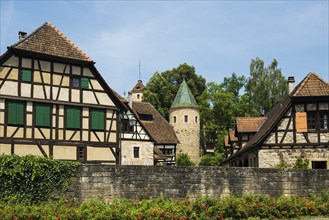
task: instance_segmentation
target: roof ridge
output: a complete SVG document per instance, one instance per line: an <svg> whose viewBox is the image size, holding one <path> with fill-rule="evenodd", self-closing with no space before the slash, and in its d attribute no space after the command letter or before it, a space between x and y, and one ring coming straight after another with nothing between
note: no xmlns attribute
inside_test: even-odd
<svg viewBox="0 0 329 220"><path fill-rule="evenodd" d="M41 28L45 26L48 22L51 23L48 21L46 22L40 26L38 27L27 36L21 40L20 40L9 47L14 47L21 43L25 42L27 40L32 36L34 36L32 35L41 29Z"/></svg>
<svg viewBox="0 0 329 220"><path fill-rule="evenodd" d="M77 46L68 38L66 37L64 33L60 31L57 27L52 24L52 23L48 21L44 24L47 24L53 28L58 34L72 46L80 52L83 53L81 54L87 58L85 59L89 59L87 60L91 61L93 60Z"/></svg>
<svg viewBox="0 0 329 220"><path fill-rule="evenodd" d="M325 84L329 86L329 83L327 82L315 73L314 72L310 72L301 82L295 89L291 95L292 96L296 96L296 94L298 94L305 86L313 75L315 77L319 80Z"/></svg>

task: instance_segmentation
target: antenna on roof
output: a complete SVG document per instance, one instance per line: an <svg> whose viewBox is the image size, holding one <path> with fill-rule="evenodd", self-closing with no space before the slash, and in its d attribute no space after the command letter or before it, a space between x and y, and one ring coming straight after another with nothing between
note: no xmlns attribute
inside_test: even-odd
<svg viewBox="0 0 329 220"><path fill-rule="evenodd" d="M140 66L141 62L139 59L139 80L141 80L141 70L140 72L141 68L141 64Z"/></svg>

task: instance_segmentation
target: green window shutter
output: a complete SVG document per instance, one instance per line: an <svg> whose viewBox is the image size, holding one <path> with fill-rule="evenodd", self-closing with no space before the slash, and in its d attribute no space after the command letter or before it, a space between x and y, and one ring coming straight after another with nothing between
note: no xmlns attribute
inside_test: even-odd
<svg viewBox="0 0 329 220"><path fill-rule="evenodd" d="M69 106L66 109L66 128L69 129L80 129L81 127L81 109L79 107L75 107Z"/></svg>
<svg viewBox="0 0 329 220"><path fill-rule="evenodd" d="M81 84L81 88L84 89L89 89L89 79L87 78L83 78L85 77L81 78L81 82L80 80Z"/></svg>
<svg viewBox="0 0 329 220"><path fill-rule="evenodd" d="M46 127L50 127L51 123L51 105L49 104L36 103L35 106L35 125L37 126Z"/></svg>
<svg viewBox="0 0 329 220"><path fill-rule="evenodd" d="M25 106L24 102L8 102L8 124L17 125L24 125L24 110Z"/></svg>
<svg viewBox="0 0 329 220"><path fill-rule="evenodd" d="M25 82L31 82L32 80L32 75L31 70L26 69L22 69L21 73L22 75L22 81Z"/></svg>
<svg viewBox="0 0 329 220"><path fill-rule="evenodd" d="M91 116L91 129L94 130L104 130L105 128L105 111L101 109L92 109L90 110Z"/></svg>

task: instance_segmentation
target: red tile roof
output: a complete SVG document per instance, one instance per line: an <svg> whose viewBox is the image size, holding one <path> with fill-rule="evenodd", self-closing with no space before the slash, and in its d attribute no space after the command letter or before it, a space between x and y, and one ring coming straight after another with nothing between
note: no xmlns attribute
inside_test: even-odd
<svg viewBox="0 0 329 220"><path fill-rule="evenodd" d="M326 82L324 80L314 73L309 73L305 78L296 88L294 92L293 90L293 96L328 96L329 94L329 84Z"/></svg>
<svg viewBox="0 0 329 220"><path fill-rule="evenodd" d="M50 55L67 58L78 60L88 61L92 62L91 58L90 58L80 49L72 42L60 31L53 25L49 22L47 22L41 26L34 31L29 35L15 44L10 47L11 48L18 49L40 53Z"/></svg>
<svg viewBox="0 0 329 220"><path fill-rule="evenodd" d="M266 117L238 117L237 116L236 121L237 132L257 132L260 127L263 123L265 121Z"/></svg>
<svg viewBox="0 0 329 220"><path fill-rule="evenodd" d="M153 121L141 121L141 122L143 126L151 136L154 141L158 144L175 144L179 143L178 139L175 133L173 128L166 120L150 103L146 102L133 102L133 107L132 105L133 110L137 112L137 116L139 114L145 114L152 115L153 119Z"/></svg>
<svg viewBox="0 0 329 220"><path fill-rule="evenodd" d="M235 129L231 129L233 128L229 129L229 141L233 142L237 142L238 140L238 139L235 135Z"/></svg>

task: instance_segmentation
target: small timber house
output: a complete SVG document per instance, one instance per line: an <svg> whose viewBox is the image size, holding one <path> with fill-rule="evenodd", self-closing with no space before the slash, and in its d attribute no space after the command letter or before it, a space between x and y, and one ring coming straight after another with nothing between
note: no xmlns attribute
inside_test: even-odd
<svg viewBox="0 0 329 220"><path fill-rule="evenodd" d="M289 77L288 81L289 85L289 94L285 97L263 118L247 119L254 121L246 127L248 135L247 136L245 130L238 127L238 119L234 138L231 129L229 136L225 138L225 144L227 151L227 159L221 164L229 166L258 167L264 168L269 167L277 167L278 164L285 162L291 166L300 158L309 159L309 168L316 169L328 169L329 157L329 84L314 73L309 73L294 89L294 81L293 77Z"/></svg>
<svg viewBox="0 0 329 220"><path fill-rule="evenodd" d="M0 58L0 154L14 154L21 155L32 154L66 160L75 160L83 162L112 163L119 164L121 155L119 129L120 120L119 116L123 105L110 88L95 67L94 62L51 23L47 22L28 35L23 32L19 33L19 41L10 47Z"/></svg>

